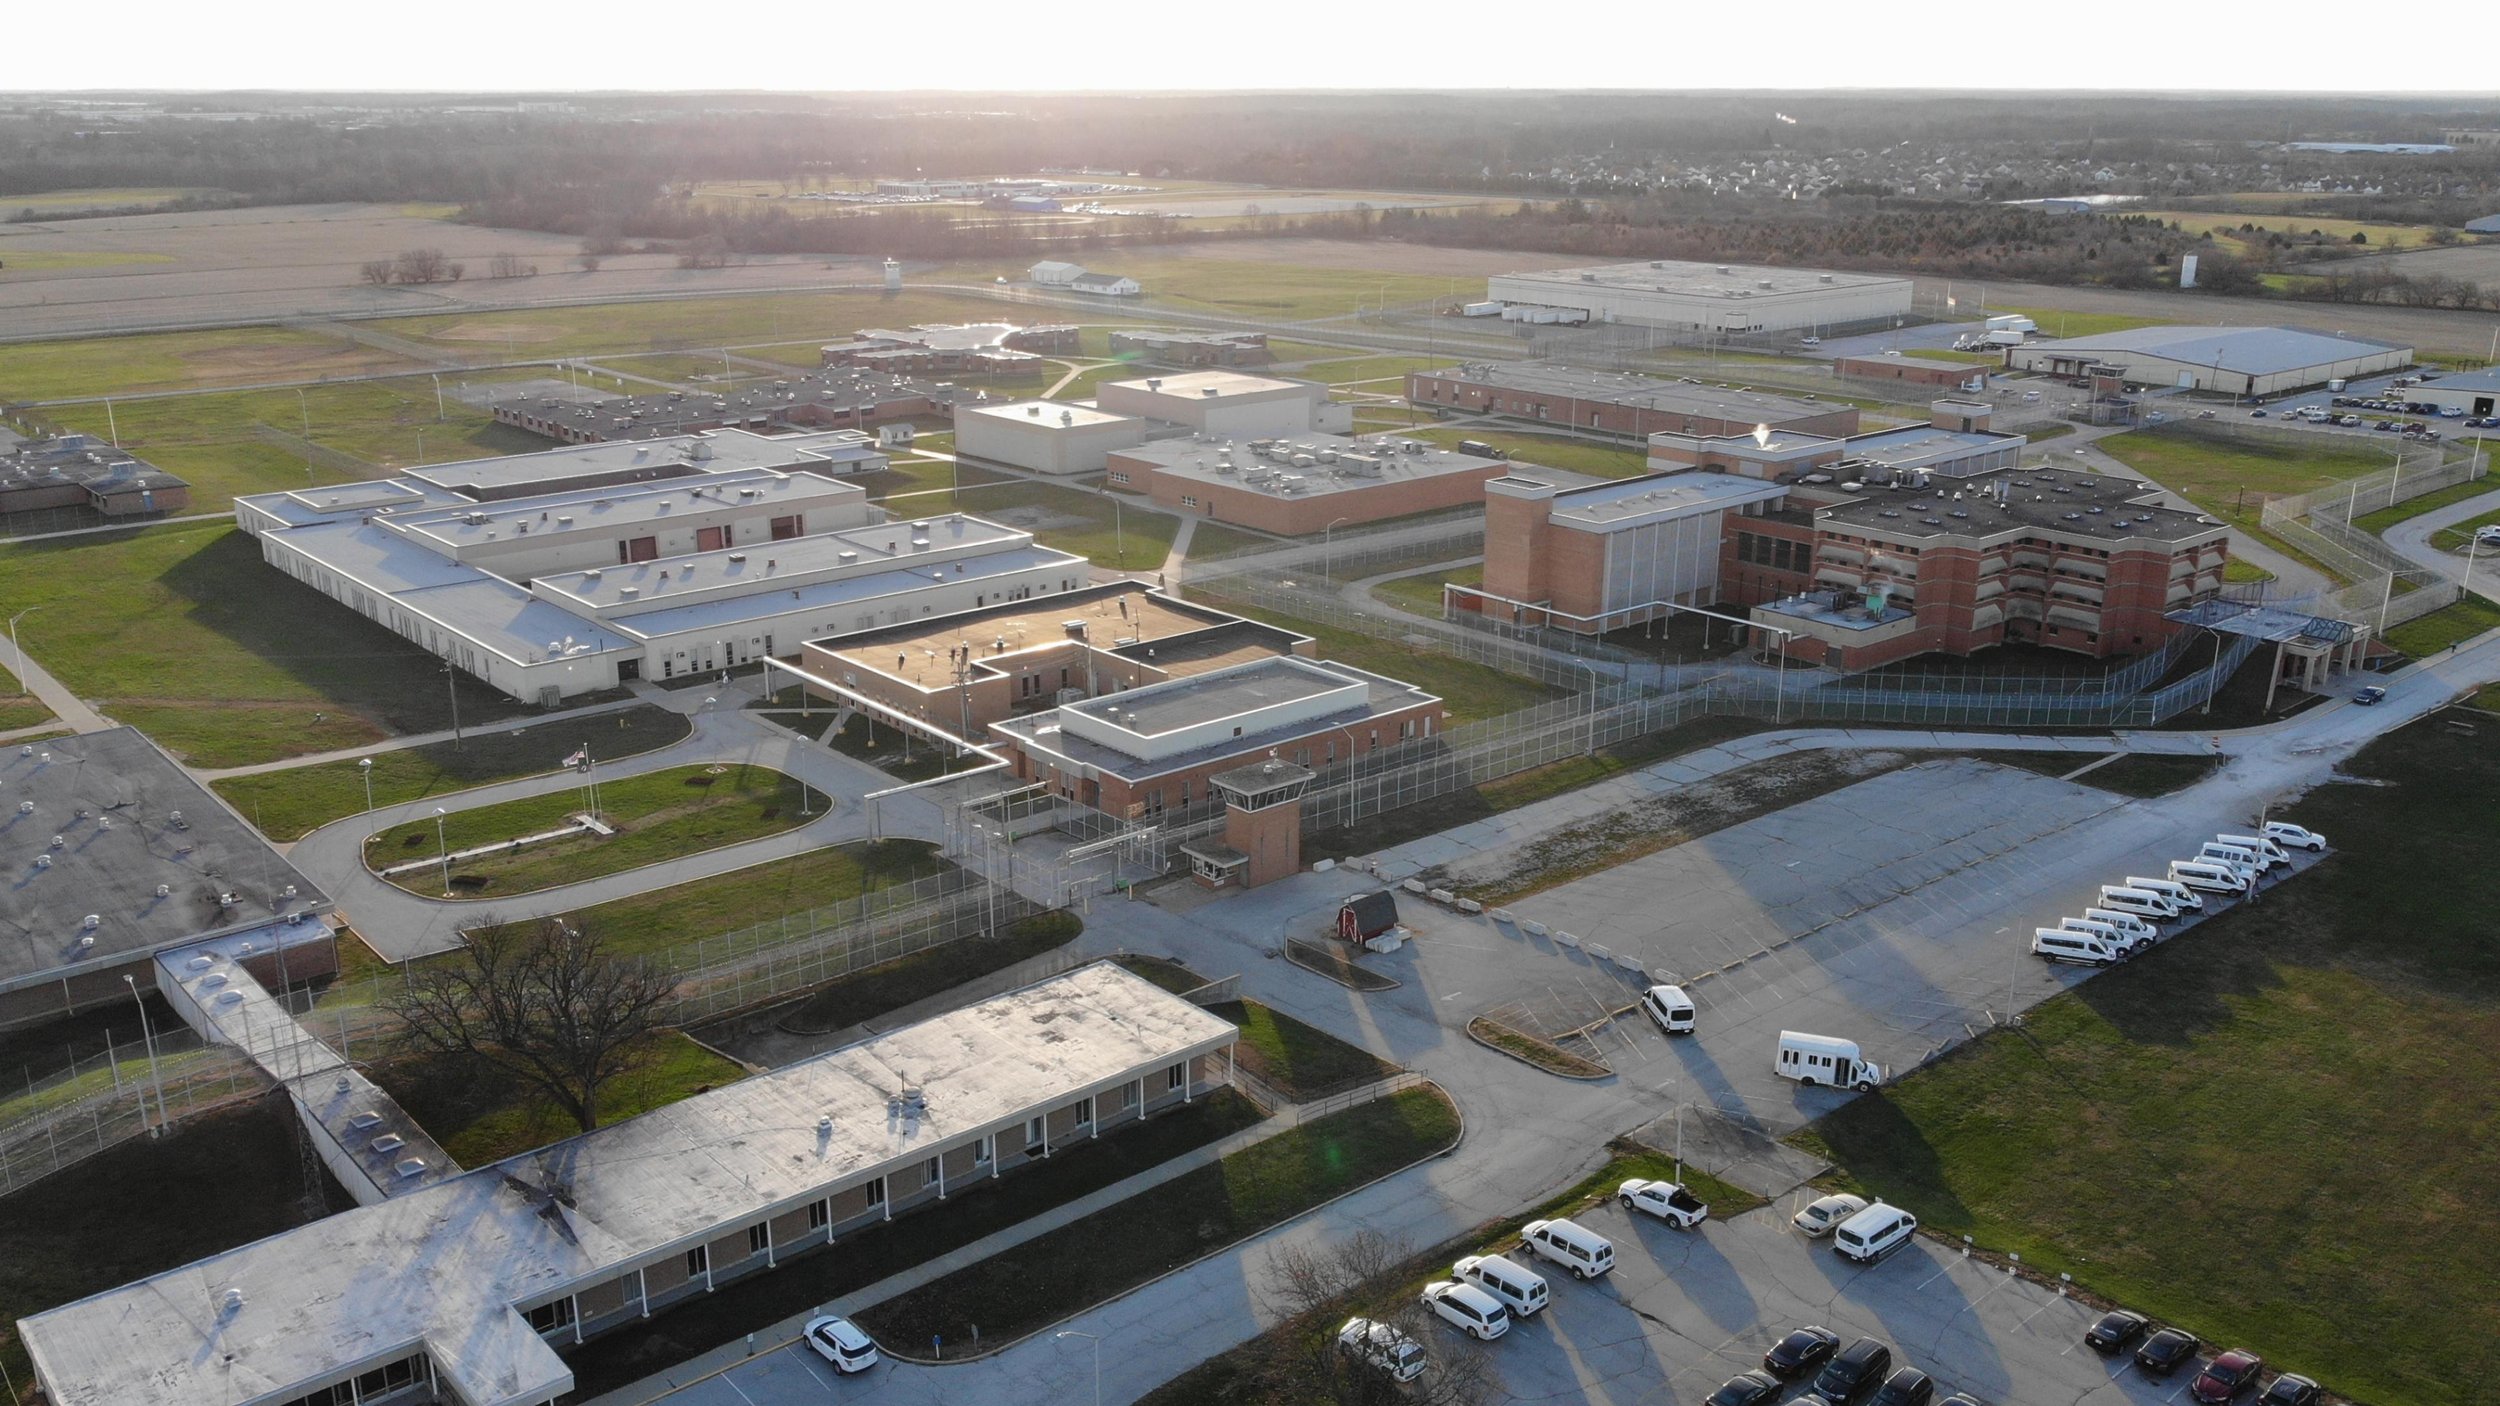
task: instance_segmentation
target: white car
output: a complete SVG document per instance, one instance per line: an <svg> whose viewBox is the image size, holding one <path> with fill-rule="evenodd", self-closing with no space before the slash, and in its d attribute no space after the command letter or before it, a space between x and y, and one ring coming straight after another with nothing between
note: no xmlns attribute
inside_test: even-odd
<svg viewBox="0 0 2500 1406"><path fill-rule="evenodd" d="M849 1374L864 1371L878 1363L880 1356L875 1344L855 1325L845 1318L828 1316L813 1319L805 1326L804 1337L808 1344L840 1373Z"/></svg>
<svg viewBox="0 0 2500 1406"><path fill-rule="evenodd" d="M1624 1208L1646 1212L1679 1229L1690 1229L1708 1217L1708 1206L1676 1182L1635 1178L1623 1181L1618 1188L1618 1196Z"/></svg>
<svg viewBox="0 0 2500 1406"><path fill-rule="evenodd" d="M1510 1316L1506 1308L1489 1294L1471 1285L1448 1280L1430 1282L1421 1293L1421 1303L1440 1318L1479 1340L1489 1341L1506 1333L1510 1325Z"/></svg>
<svg viewBox="0 0 2500 1406"><path fill-rule="evenodd" d="M2289 822L2267 822L2262 829L2262 836L2287 849L2298 848L2321 853L2328 842L2322 834Z"/></svg>
<svg viewBox="0 0 2500 1406"><path fill-rule="evenodd" d="M1833 1194L1821 1198L1797 1212L1792 1218L1792 1225L1811 1237L1823 1236L1851 1217L1866 1209L1870 1203L1863 1198L1848 1194Z"/></svg>
<svg viewBox="0 0 2500 1406"><path fill-rule="evenodd" d="M1338 1334L1339 1350L1402 1383L1414 1380L1424 1372L1427 1365L1423 1347L1389 1324L1361 1317L1348 1319Z"/></svg>
<svg viewBox="0 0 2500 1406"><path fill-rule="evenodd" d="M2478 543L2485 546L2500 546L2500 524L2489 524L2477 529L2475 536Z"/></svg>
<svg viewBox="0 0 2500 1406"><path fill-rule="evenodd" d="M1679 986L1663 984L1649 987L1638 1000L1641 1008L1664 1034L1689 1033L1695 1029L1695 1007L1687 994Z"/></svg>

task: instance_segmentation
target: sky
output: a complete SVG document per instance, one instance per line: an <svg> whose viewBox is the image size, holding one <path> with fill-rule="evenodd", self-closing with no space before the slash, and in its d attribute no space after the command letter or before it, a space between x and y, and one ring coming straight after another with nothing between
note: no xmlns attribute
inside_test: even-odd
<svg viewBox="0 0 2500 1406"><path fill-rule="evenodd" d="M2302 18L2349 20L2319 0L2286 0L2266 7L2184 6L2136 10L2030 4L1958 9L1809 0L1695 5L1690 0L1398 3L1365 0L1063 5L966 0L940 5L872 5L853 0L749 0L719 9L616 0L585 4L391 6L276 0L205 6L193 0L25 1L5 21L10 85L44 89L603 90L958 91L1411 88L1898 88L2449 92L2491 95L2495 87L2486 45L2407 44L2367 64Z"/></svg>

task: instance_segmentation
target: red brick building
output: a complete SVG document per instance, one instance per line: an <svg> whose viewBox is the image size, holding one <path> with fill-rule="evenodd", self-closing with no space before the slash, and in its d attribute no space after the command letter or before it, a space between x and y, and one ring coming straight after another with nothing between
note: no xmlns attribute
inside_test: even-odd
<svg viewBox="0 0 2500 1406"><path fill-rule="evenodd" d="M1488 414L1598 433L1644 437L1657 433L1720 435L1751 433L1757 426L1831 436L1849 436L1859 429L1859 411L1853 406L1708 384L1539 365L1474 363L1408 374L1406 395L1413 406L1445 413Z"/></svg>
<svg viewBox="0 0 2500 1406"><path fill-rule="evenodd" d="M1897 355L1836 358L1835 371L1839 376L1865 380L1893 382L1941 390L1967 389L1973 381L1984 379L1988 368L1981 365Z"/></svg>

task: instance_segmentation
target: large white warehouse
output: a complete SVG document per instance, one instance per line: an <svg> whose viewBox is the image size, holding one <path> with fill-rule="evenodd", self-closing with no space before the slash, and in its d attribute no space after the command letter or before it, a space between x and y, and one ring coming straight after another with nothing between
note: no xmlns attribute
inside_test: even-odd
<svg viewBox="0 0 2500 1406"><path fill-rule="evenodd" d="M1488 298L1513 307L1577 310L1591 322L1617 322L1687 331L1738 332L1814 330L1876 322L1907 315L1911 307L1911 279L1800 268L1710 264L1663 260L1496 275L1488 280Z"/></svg>
<svg viewBox="0 0 2500 1406"><path fill-rule="evenodd" d="M2399 368L2413 361L2413 349L2354 337L2283 327L2157 326L2011 348L2007 356L2010 369L2076 377L2097 366L2116 367L2125 380L2149 386L2173 386L2232 395L2264 396L2321 385L2332 379L2369 376Z"/></svg>

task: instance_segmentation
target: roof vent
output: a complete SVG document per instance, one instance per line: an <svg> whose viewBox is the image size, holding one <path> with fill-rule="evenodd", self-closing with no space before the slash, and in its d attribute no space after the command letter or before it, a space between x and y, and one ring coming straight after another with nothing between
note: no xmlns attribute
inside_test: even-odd
<svg viewBox="0 0 2500 1406"><path fill-rule="evenodd" d="M245 1294L238 1288L228 1288L221 1299L222 1310L228 1314L239 1313L246 1303Z"/></svg>

